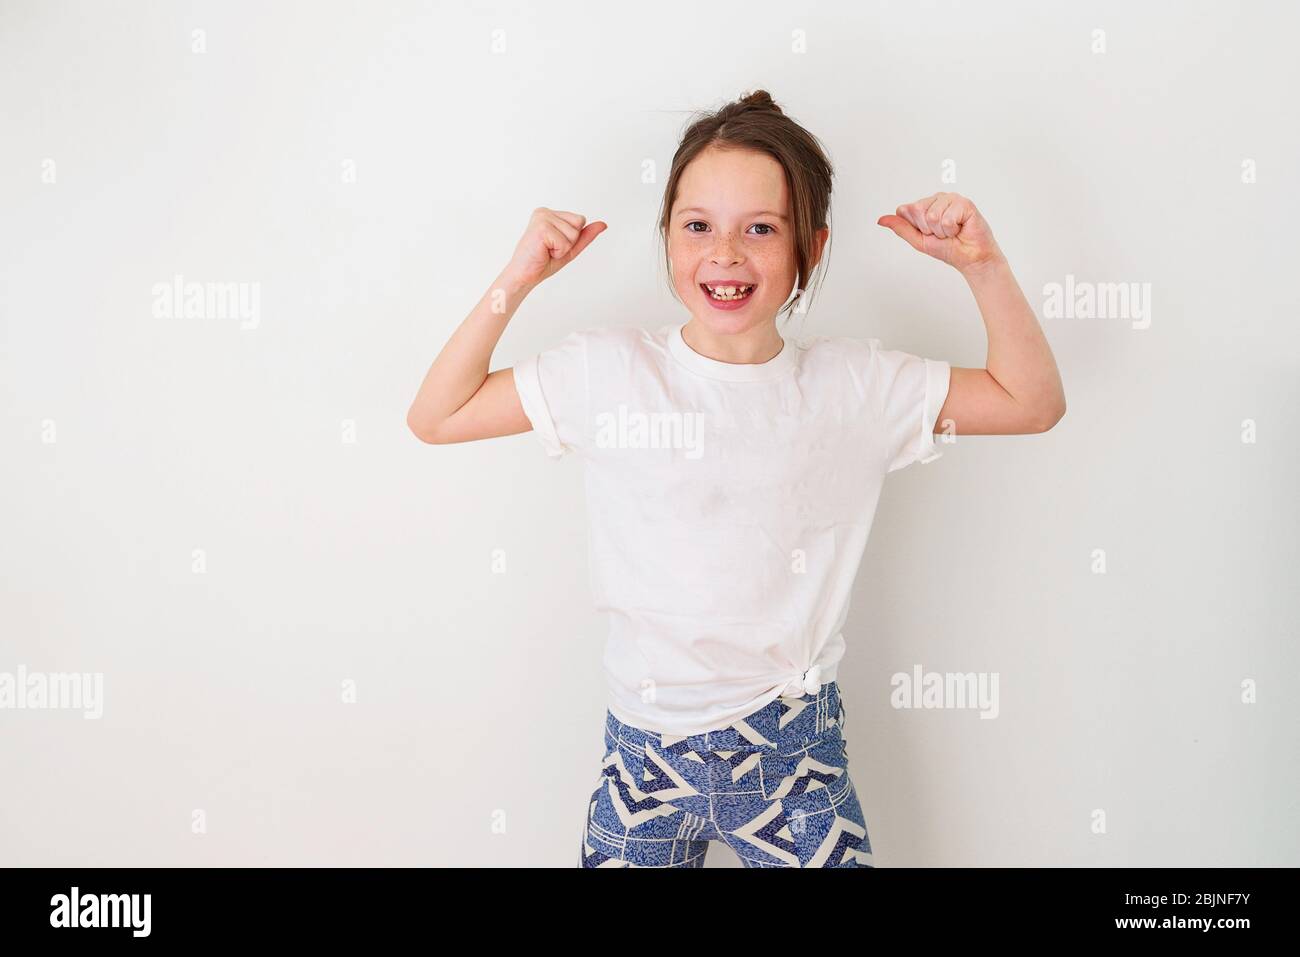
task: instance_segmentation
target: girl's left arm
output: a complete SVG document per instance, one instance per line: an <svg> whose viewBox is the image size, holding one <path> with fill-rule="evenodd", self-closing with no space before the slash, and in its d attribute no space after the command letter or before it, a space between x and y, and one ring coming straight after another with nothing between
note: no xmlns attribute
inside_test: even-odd
<svg viewBox="0 0 1300 957"><path fill-rule="evenodd" d="M949 392L935 424L935 432L945 431L945 421L953 422L956 434L1024 434L1046 432L1063 417L1066 407L1062 382L1053 355L1035 315L985 221L971 201L955 193L940 193L898 208L897 215L880 217L879 224L890 228L916 249L957 268L972 290L986 327L988 342L986 369L952 367Z"/></svg>

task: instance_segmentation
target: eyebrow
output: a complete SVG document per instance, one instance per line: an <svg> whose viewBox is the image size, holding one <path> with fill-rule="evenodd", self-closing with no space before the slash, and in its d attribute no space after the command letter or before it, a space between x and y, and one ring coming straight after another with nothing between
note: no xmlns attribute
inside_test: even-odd
<svg viewBox="0 0 1300 957"><path fill-rule="evenodd" d="M745 216L766 216L788 222L788 217L774 211L762 210L745 214ZM679 210L677 216L689 213L697 213L709 215L710 211L702 208L692 207Z"/></svg>

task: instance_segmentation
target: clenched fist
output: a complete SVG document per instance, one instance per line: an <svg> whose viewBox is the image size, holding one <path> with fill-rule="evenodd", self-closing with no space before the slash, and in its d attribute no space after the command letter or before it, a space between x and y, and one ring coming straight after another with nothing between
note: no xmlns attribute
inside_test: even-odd
<svg viewBox="0 0 1300 957"><path fill-rule="evenodd" d="M597 221L587 224L584 216L571 212L540 207L533 211L525 231L504 274L528 284L534 285L552 276L579 255L593 239L607 228L607 223Z"/></svg>
<svg viewBox="0 0 1300 957"><path fill-rule="evenodd" d="M896 215L884 215L877 223L891 229L914 248L951 265L964 273L1002 259L1003 255L993 236L989 225L970 200L956 193L941 192L897 208Z"/></svg>

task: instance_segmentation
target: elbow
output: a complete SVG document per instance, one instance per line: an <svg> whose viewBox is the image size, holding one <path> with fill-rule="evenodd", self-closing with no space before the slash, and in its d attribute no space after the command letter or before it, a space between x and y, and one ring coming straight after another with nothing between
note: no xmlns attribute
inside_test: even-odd
<svg viewBox="0 0 1300 957"><path fill-rule="evenodd" d="M1063 395L1058 401L1047 407L1046 411L1037 418L1033 433L1040 434L1049 431L1063 418L1066 410L1066 405Z"/></svg>
<svg viewBox="0 0 1300 957"><path fill-rule="evenodd" d="M422 442L426 444L442 444L436 428L421 420L412 412L408 412L407 423L409 430Z"/></svg>

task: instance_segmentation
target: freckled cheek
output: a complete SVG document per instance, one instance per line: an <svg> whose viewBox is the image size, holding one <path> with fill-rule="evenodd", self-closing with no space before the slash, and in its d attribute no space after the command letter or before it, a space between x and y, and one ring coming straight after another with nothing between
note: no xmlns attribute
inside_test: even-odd
<svg viewBox="0 0 1300 957"><path fill-rule="evenodd" d="M754 268L766 281L766 293L774 293L779 287L793 283L794 273L794 268L792 260L778 253L770 253L753 256L751 260Z"/></svg>
<svg viewBox="0 0 1300 957"><path fill-rule="evenodd" d="M679 291L683 291L693 288L695 284L695 277L699 270L702 260L701 256L679 246L669 251L672 265L674 282Z"/></svg>
<svg viewBox="0 0 1300 957"><path fill-rule="evenodd" d="M693 277L697 269L697 260L678 255L672 259L673 275L678 285L689 285L694 281Z"/></svg>

